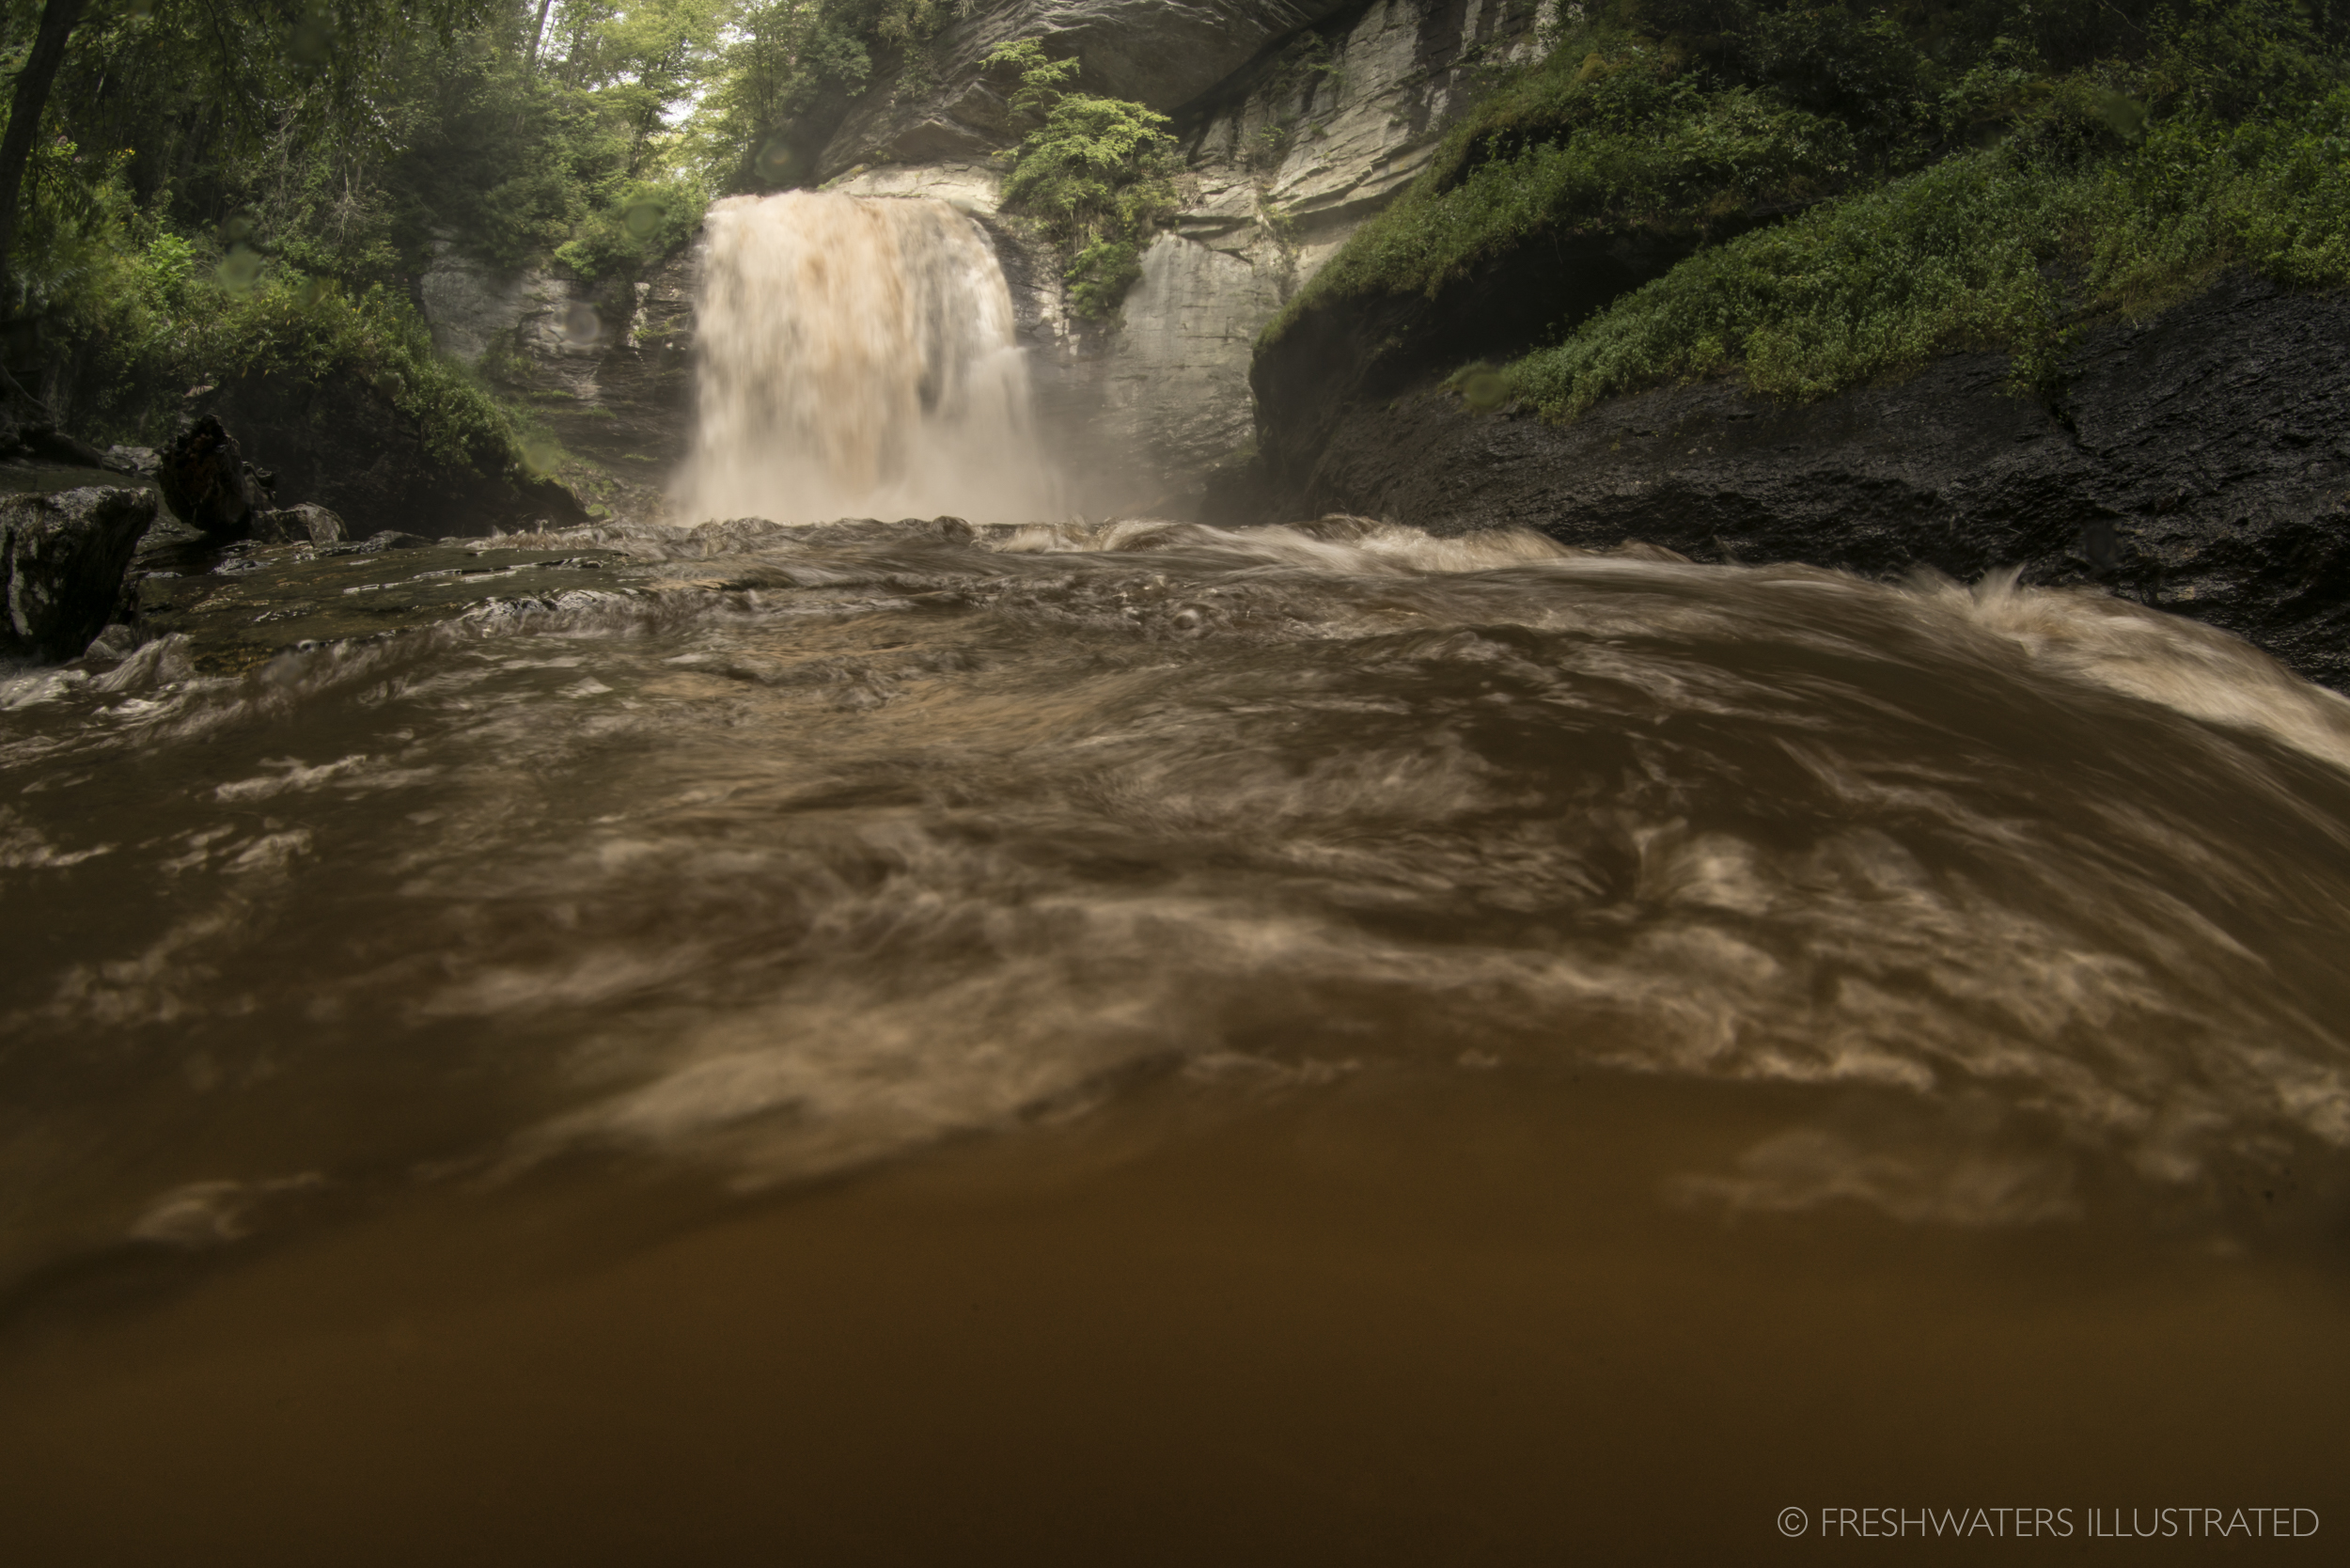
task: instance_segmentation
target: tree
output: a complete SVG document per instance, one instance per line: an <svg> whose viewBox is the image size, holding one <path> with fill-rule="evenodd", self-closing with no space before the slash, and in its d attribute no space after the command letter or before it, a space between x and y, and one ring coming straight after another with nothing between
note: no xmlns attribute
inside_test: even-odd
<svg viewBox="0 0 2350 1568"><path fill-rule="evenodd" d="M495 10L497 0L213 0L206 6L207 87L234 111L266 96L287 96L301 113L321 118L363 118L378 93L394 38L421 24L447 39ZM25 171L71 39L88 14L88 0L46 0L31 49L15 85L7 132L0 139L0 271L8 265L23 208ZM270 95L266 89L274 81L290 84L290 94Z"/></svg>
<svg viewBox="0 0 2350 1568"><path fill-rule="evenodd" d="M58 68L63 62L67 43L86 8L86 0L46 0L34 42L17 79L7 133L0 139L0 269L5 267L16 228L24 172Z"/></svg>

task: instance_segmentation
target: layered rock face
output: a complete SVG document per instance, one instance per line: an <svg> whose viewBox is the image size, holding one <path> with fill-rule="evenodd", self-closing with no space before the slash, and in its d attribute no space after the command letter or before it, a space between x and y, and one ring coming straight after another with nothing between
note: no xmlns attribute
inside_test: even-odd
<svg viewBox="0 0 2350 1568"><path fill-rule="evenodd" d="M1288 482L1264 504L1264 516L1341 510L1392 518L1445 534L1504 526L1535 528L1570 544L1602 547L1640 541L1709 560L1800 561L1883 576L1928 567L1968 581L2005 567L2038 584L2089 583L2237 632L2312 679L2350 686L2350 294L2295 294L2240 278L2153 320L2091 330L2066 366L2061 392L2049 402L2013 395L2002 355L1954 355L1899 385L1859 389L1809 406L1778 407L1723 382L1618 400L1564 427L1516 412L1479 414L1432 382L1394 396L1268 399L1268 443L1288 460ZM1260 378L1308 386L1308 343L1283 341Z"/></svg>
<svg viewBox="0 0 2350 1568"><path fill-rule="evenodd" d="M1197 515L1209 486L1253 444L1255 414L1248 378L1253 340L1294 290L1424 166L1444 129L1497 70L1525 52L1556 11L1549 0L1383 0L1344 6L1224 5L1248 24L1229 36L1264 44L1230 65L1231 50L1173 50L1149 70L1135 37L1193 25L1209 7L1054 5L1038 2L967 22L948 36L954 67L935 91L913 100L882 92L852 112L826 154L827 165L857 165L828 188L861 196L932 195L968 211L994 234L1021 313L1021 337L1033 354L1042 421L1066 461L1077 510ZM1111 322L1086 322L1069 311L1057 258L1019 218L1000 212L1003 168L984 149L1008 139L996 87L976 63L996 41L1037 36L1085 59L1087 86L1173 111L1186 165L1183 210L1141 256L1142 275ZM1109 26L1129 11L1155 18L1132 36ZM1095 37L1123 40L1097 57Z"/></svg>
<svg viewBox="0 0 2350 1568"><path fill-rule="evenodd" d="M690 249L669 258L639 280L585 281L551 270L502 274L445 245L419 285L436 347L501 381L526 399L566 449L589 460L619 482L619 498L637 502L659 491L685 453L690 436L695 255Z"/></svg>
<svg viewBox="0 0 2350 1568"><path fill-rule="evenodd" d="M1000 44L1036 38L1052 56L1083 59L1086 89L1171 113L1207 92L1250 62L1267 45L1346 8L1347 0L1017 0L959 21L926 46L924 72L891 72L853 104L821 154L818 177L829 180L856 165L918 164L982 158L1008 139L1008 110L1001 86L980 73L979 61Z"/></svg>

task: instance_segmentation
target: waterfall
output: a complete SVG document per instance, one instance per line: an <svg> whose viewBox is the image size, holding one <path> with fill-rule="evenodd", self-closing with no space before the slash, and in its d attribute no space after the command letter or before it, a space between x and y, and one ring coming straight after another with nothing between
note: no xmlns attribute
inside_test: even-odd
<svg viewBox="0 0 2350 1568"><path fill-rule="evenodd" d="M697 317L699 416L696 442L675 495L682 521L752 515L786 522L951 513L984 522L1029 521L1056 514L1058 484L1036 442L1024 357L1014 344L1010 295L989 240L970 218L938 200L796 193L722 200L711 210Z"/></svg>

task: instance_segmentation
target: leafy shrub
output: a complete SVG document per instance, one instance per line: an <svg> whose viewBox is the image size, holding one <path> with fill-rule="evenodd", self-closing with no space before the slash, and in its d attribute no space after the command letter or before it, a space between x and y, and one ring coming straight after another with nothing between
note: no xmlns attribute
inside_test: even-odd
<svg viewBox="0 0 2350 1568"><path fill-rule="evenodd" d="M316 385L364 384L384 396L434 460L499 474L522 466L528 431L462 367L434 352L427 326L404 294L375 284L354 290L331 278L306 277L238 248L227 253L164 229L140 246L126 224L116 220L85 243L104 254L114 286L102 305L74 319L100 376L77 416L92 431L157 441L179 410L179 391L202 381L267 374Z"/></svg>
<svg viewBox="0 0 2350 1568"><path fill-rule="evenodd" d="M354 295L331 281L280 274L240 294L220 290L166 346L183 371L225 376L276 375L319 384L357 380L381 393L402 417L412 422L424 451L435 461L501 473L522 467L522 441L513 417L458 365L434 352L427 326L405 298L375 285Z"/></svg>
<svg viewBox="0 0 2350 1568"><path fill-rule="evenodd" d="M2167 31L2162 50L2138 69L2094 68L2029 82L2004 146L1949 157L1921 172L1823 206L1776 229L1743 236L1698 256L1504 372L1512 391L1554 417L1572 417L1607 396L1736 370L1757 394L1801 400L1917 369L1935 354L1971 347L2012 353L2019 389L2045 384L2056 371L2071 325L2101 314L2148 312L2193 294L2227 268L2246 268L2300 288L2350 286L2350 86L2334 85L2340 70L2289 29L2253 6L2201 7Z"/></svg>
<svg viewBox="0 0 2350 1568"><path fill-rule="evenodd" d="M574 237L556 248L553 256L585 279L636 272L682 246L701 221L709 201L705 193L693 182L633 180L620 187L607 202L589 214L574 230Z"/></svg>
<svg viewBox="0 0 2350 1568"><path fill-rule="evenodd" d="M985 57L987 66L1017 71L1020 85L1010 102L1015 114L1043 121L1006 156L1012 167L1005 188L1005 206L1032 214L1069 259L1066 274L1073 306L1082 316L1109 317L1140 272L1139 250L1151 229L1177 211L1175 140L1165 130L1168 118L1136 102L1071 91L1063 86L1078 71L1077 60L1050 61L1032 39L1000 46Z"/></svg>

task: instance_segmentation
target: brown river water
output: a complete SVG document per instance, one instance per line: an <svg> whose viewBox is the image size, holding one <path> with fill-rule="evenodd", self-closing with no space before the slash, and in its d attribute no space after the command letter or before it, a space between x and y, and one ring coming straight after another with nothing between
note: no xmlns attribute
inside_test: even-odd
<svg viewBox="0 0 2350 1568"><path fill-rule="evenodd" d="M310 561L305 549L178 590L253 594L242 642L190 631L113 663L0 675L0 1563L1511 1563L2330 1555L2350 1528L2350 706L2216 633L2102 597L1567 552L1528 536L1453 541L1339 519L1302 528L649 525Z"/></svg>

